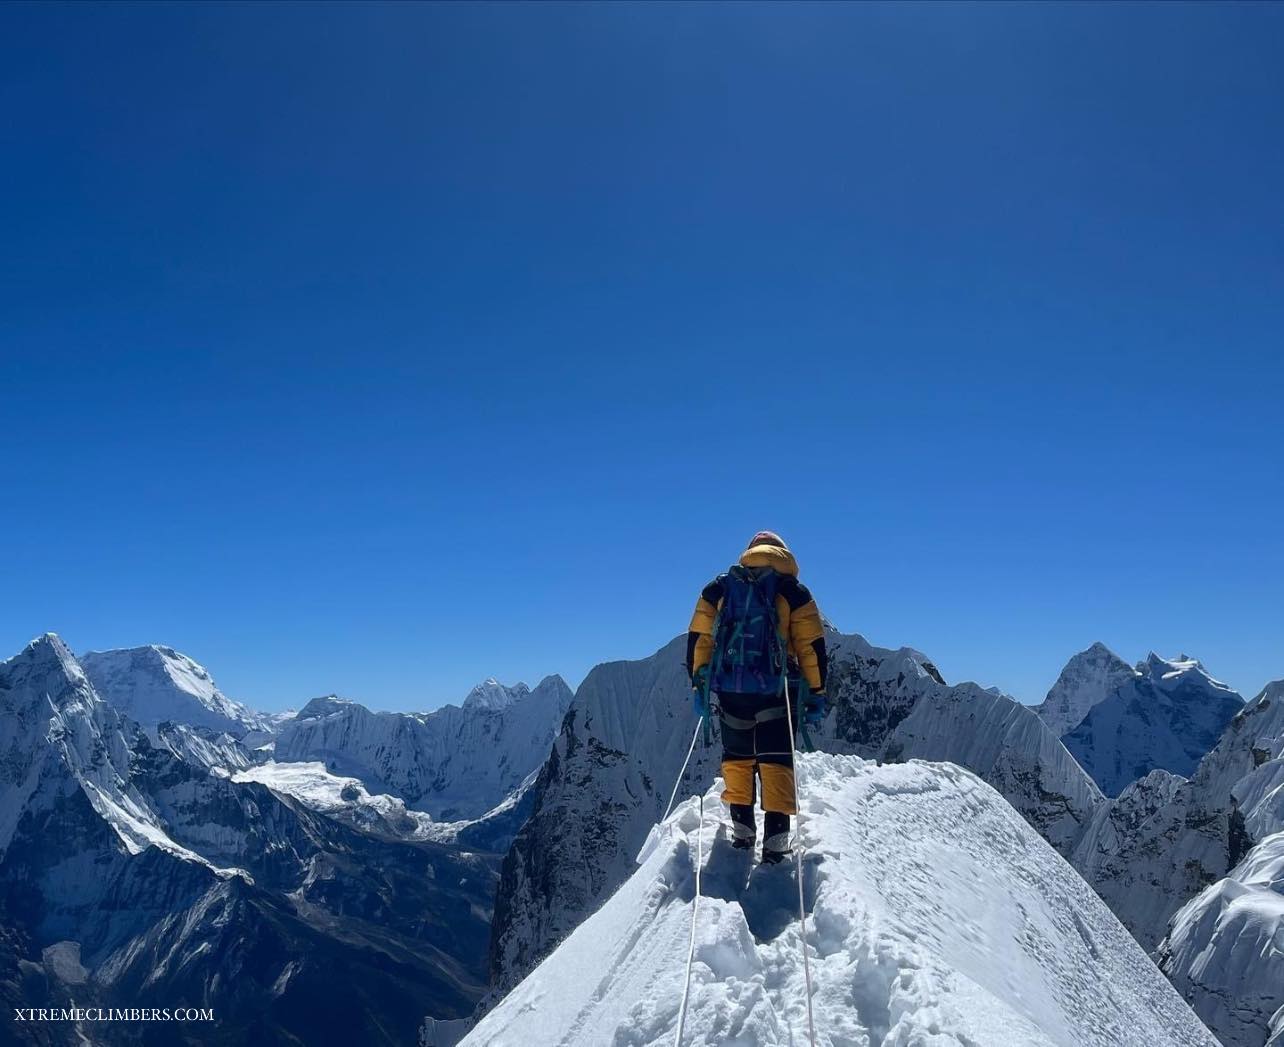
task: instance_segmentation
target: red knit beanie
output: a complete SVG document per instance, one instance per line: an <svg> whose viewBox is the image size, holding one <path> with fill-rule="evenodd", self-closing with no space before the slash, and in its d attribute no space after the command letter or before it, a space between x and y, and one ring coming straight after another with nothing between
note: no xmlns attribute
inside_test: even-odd
<svg viewBox="0 0 1284 1047"><path fill-rule="evenodd" d="M760 531L753 536L746 548L750 548L761 545L768 545L787 550L787 545L781 537L772 531Z"/></svg>

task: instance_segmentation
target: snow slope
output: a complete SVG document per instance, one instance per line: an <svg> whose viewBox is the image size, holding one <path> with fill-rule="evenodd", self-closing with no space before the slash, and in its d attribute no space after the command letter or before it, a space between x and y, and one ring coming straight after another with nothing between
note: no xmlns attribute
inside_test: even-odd
<svg viewBox="0 0 1284 1047"><path fill-rule="evenodd" d="M965 1047L1216 1047L1216 1043L1093 892L993 789L957 766L916 762L879 767L852 756L810 754L801 763L808 849L804 875L818 1044ZM806 1010L794 866L752 867L723 835L716 784L705 796L706 824L697 846L698 807L693 797L654 831L641 866L606 904L573 933L463 1040L472 1047L671 1044L675 1033L693 903L695 855L703 851L703 879L685 1044L732 1045L806 1043Z"/></svg>
<svg viewBox="0 0 1284 1047"><path fill-rule="evenodd" d="M968 682L949 688L938 688L922 698L889 738L884 755L889 759L946 760L968 768L1000 791L1040 834L1068 857L1102 799L1100 792L1045 723L1032 709L1001 693Z"/></svg>
<svg viewBox="0 0 1284 1047"><path fill-rule="evenodd" d="M1260 843L1228 876L1209 887L1177 913L1159 955L1161 967L1226 1047L1255 1047L1284 1045L1284 831Z"/></svg>
<svg viewBox="0 0 1284 1047"><path fill-rule="evenodd" d="M1069 660L1037 711L1054 735L1061 737L1077 727L1093 707L1108 697L1121 686L1139 675L1138 671L1103 644L1098 642L1087 649L1076 654Z"/></svg>
<svg viewBox="0 0 1284 1047"><path fill-rule="evenodd" d="M1244 704L1240 695L1210 676L1199 662L1184 655L1171 661L1151 653L1139 667L1140 673L1090 710L1082 722L1063 739L1068 750L1108 796L1117 796L1131 783L1158 767L1188 778Z"/></svg>

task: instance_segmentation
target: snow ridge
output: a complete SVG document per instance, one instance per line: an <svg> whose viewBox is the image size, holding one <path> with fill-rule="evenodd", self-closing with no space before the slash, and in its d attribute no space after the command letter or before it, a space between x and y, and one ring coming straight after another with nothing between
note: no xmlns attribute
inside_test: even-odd
<svg viewBox="0 0 1284 1047"><path fill-rule="evenodd" d="M690 687L684 667L685 637L679 637L647 659L600 664L585 678L535 786L534 809L505 858L491 941L491 979L496 993L512 986L630 875L633 856L663 810L691 739ZM1031 708L973 685L945 686L935 666L916 650L876 648L859 636L831 634L829 691L836 711L812 737L821 750L870 758L956 760L991 780L1026 818L1067 854L1090 818L1100 793ZM681 794L706 787L718 769L719 749L697 750Z"/></svg>
<svg viewBox="0 0 1284 1047"><path fill-rule="evenodd" d="M821 1042L837 1044L929 1044L944 1047L1214 1047L1216 1043L1097 897L993 789L957 766L917 762L878 767L856 757L815 753L799 760L808 834L803 889L810 914L814 1003ZM464 1038L467 1047L570 1047L577 1044L659 1044L673 1041L693 898L698 811L693 797L655 830L640 869ZM707 817L694 975L684 1044L710 1045L806 1042L806 1015L793 865L753 868L743 853L732 850L718 819ZM703 798L706 812L720 809L716 783Z"/></svg>

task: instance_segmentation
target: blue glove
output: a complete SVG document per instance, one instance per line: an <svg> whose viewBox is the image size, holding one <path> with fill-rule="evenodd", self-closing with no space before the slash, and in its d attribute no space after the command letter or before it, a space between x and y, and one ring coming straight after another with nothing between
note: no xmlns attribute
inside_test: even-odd
<svg viewBox="0 0 1284 1047"><path fill-rule="evenodd" d="M710 714L709 695L709 666L703 666L695 672L692 678L693 696L693 710L698 718L708 718Z"/></svg>
<svg viewBox="0 0 1284 1047"><path fill-rule="evenodd" d="M809 694L804 704L804 721L811 726L816 726L822 723L828 712L827 695L823 692L814 692Z"/></svg>

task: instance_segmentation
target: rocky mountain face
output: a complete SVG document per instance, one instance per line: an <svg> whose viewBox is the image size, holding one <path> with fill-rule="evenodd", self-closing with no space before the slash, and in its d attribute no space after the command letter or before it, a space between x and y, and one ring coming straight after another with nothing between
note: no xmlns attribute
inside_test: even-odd
<svg viewBox="0 0 1284 1047"><path fill-rule="evenodd" d="M637 848L664 811L690 745L694 726L689 685L684 666L685 638L678 638L647 659L606 663L595 667L582 684L534 787L534 808L504 859L490 944L492 994L509 989L627 877ZM719 762L713 750L697 746L682 793L707 786Z"/></svg>
<svg viewBox="0 0 1284 1047"><path fill-rule="evenodd" d="M532 690L523 684L507 688L491 679L473 690L461 706L448 705L427 714L370 711L360 704L333 697L315 699L277 729L273 757L279 762L316 761L335 774L359 779L371 792L398 796L411 808L443 821L477 820L518 791L542 766L573 697L561 676L549 676Z"/></svg>
<svg viewBox="0 0 1284 1047"><path fill-rule="evenodd" d="M683 1045L808 1043L808 984L818 1044L1139 1047L1217 1047L1213 1038L1093 892L995 791L958 766L920 762L878 766L855 757L812 753L799 758L799 772L808 782L802 900L807 915L808 966L804 975L797 880L790 865L754 867L748 855L731 849L724 827L706 813L720 809L716 786L704 796L704 820L692 797L650 835L640 862L613 896L551 952L463 1041L464 1047L540 1044L653 1044L673 1042L680 1027ZM679 1016L698 868L700 896L685 1022Z"/></svg>
<svg viewBox="0 0 1284 1047"><path fill-rule="evenodd" d="M319 813L290 795L211 765L211 751L194 743L224 744L231 736L162 727L150 733L100 697L74 656L56 636L45 636L0 666L0 947L16 964L17 975L0 979L7 999L39 987L45 1000L116 1006L214 1006L222 1041L291 1044L347 1039L362 1043L412 1044L423 1013L465 1016L483 991L496 858L430 839L387 833ZM173 1042L172 1026L141 1032L128 1023L80 1029L69 1023L16 1030L34 1042Z"/></svg>
<svg viewBox="0 0 1284 1047"><path fill-rule="evenodd" d="M1227 869L1227 813L1205 803L1190 781L1165 770L1155 770L1097 808L1091 823L1071 854L1071 863L1097 891L1143 946L1152 951L1162 937L1168 919L1181 903Z"/></svg>
<svg viewBox="0 0 1284 1047"><path fill-rule="evenodd" d="M1120 687L1137 677L1140 672L1098 641L1087 649L1076 654L1069 660L1043 702L1036 710L1055 736L1062 737L1078 726L1092 708L1110 696Z"/></svg>
<svg viewBox="0 0 1284 1047"><path fill-rule="evenodd" d="M1065 746L1108 796L1117 796L1130 784L1159 768L1188 778L1243 705L1243 699L1229 687L1211 678L1198 661L1182 656L1172 661L1152 654L1139 667L1139 673L1091 708L1081 723L1064 737Z"/></svg>
<svg viewBox="0 0 1284 1047"><path fill-rule="evenodd" d="M1275 683L1239 711L1189 778L1156 769L1100 805L1071 860L1144 947L1154 950L1163 970L1224 1044L1245 1047L1280 1042L1284 978L1284 835L1284 683Z"/></svg>
<svg viewBox="0 0 1284 1047"><path fill-rule="evenodd" d="M1278 1047L1284 1043L1284 680L1269 685L1237 715L1214 750L1202 761L1191 787L1210 809L1220 801L1226 824L1225 863L1233 868L1186 903L1169 921L1167 936L1157 951L1160 966L1226 1047Z"/></svg>
<svg viewBox="0 0 1284 1047"><path fill-rule="evenodd" d="M689 685L683 665L686 641L680 637L646 660L599 665L583 683L536 783L533 811L504 860L491 944L492 988L497 995L516 983L629 876L638 848L666 807L694 730ZM917 651L877 649L858 636L832 636L829 690L836 711L813 736L818 747L828 752L894 759L955 759L989 779L1030 822L1067 854L1101 796L1034 711L1011 699L970 685L946 687L934 666ZM707 788L718 768L718 750L697 747L679 797Z"/></svg>

